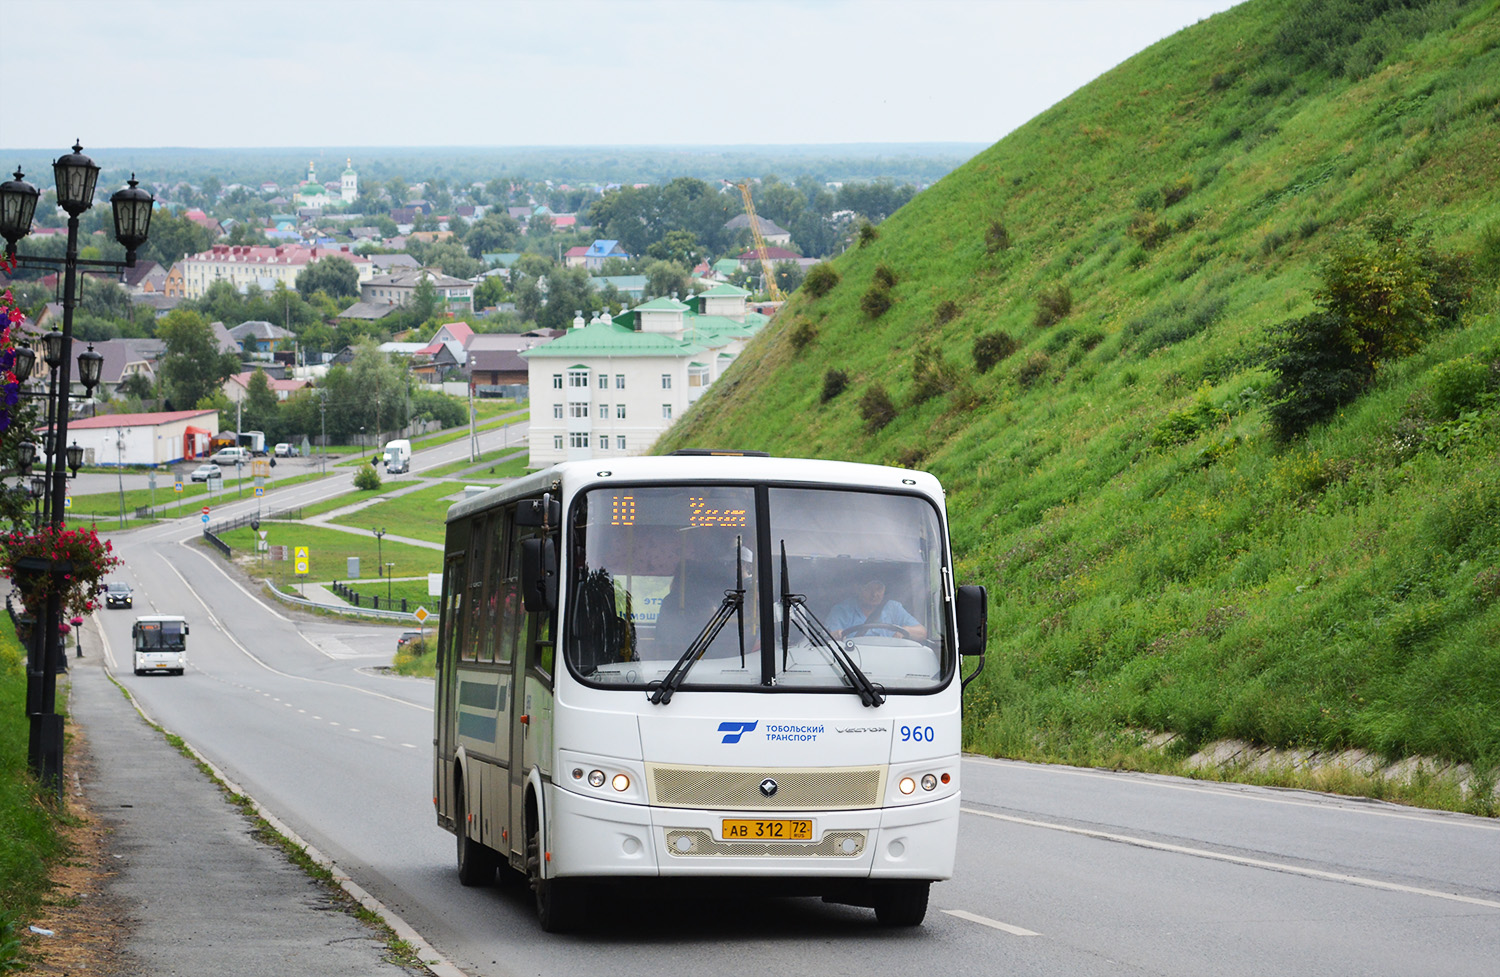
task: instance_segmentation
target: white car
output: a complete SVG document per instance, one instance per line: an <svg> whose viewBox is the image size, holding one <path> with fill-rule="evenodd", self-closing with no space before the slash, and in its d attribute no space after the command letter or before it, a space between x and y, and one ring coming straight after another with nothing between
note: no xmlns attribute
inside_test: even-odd
<svg viewBox="0 0 1500 977"><path fill-rule="evenodd" d="M201 465L194 469L190 475L191 482L206 482L212 479L218 479L222 478L222 469L216 464L209 463Z"/></svg>
<svg viewBox="0 0 1500 977"><path fill-rule="evenodd" d="M294 451L290 443L283 442L275 445L273 450L276 457L290 457L294 455Z"/></svg>
<svg viewBox="0 0 1500 977"><path fill-rule="evenodd" d="M238 463L248 463L251 459L251 454L248 449L241 447L227 447L221 449L210 456L209 460L217 464L222 464L234 465Z"/></svg>

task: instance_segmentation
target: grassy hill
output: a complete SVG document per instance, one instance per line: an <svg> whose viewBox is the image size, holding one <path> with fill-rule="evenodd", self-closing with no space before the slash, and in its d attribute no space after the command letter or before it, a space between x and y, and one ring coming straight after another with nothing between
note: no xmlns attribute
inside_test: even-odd
<svg viewBox="0 0 1500 977"><path fill-rule="evenodd" d="M769 328L657 447L718 446L926 467L947 485L960 579L990 587L989 667L966 695L968 747L1004 756L1167 769L1207 743L1226 738L1302 750L1360 750L1392 760L1419 755L1474 767L1470 791L1434 802L1494 813L1500 730L1500 2L1251 0L1154 45L1028 123L919 196L830 265L836 274L804 285ZM1447 268L1463 305L1447 320L1434 313L1437 291L1405 279L1416 342L1363 349L1369 367L1359 396L1291 438L1271 422L1283 326L1347 297L1335 277L1341 254L1373 283L1396 267ZM1377 300L1368 314L1393 316L1391 300Z"/></svg>

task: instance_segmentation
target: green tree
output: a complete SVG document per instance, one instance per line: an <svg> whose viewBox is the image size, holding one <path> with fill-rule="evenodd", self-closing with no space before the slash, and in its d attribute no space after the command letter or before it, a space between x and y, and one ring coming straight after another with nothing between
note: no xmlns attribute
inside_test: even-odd
<svg viewBox="0 0 1500 977"><path fill-rule="evenodd" d="M276 395L270 388L269 379L263 369L256 369L248 379L246 395L241 405L244 429L263 431L271 442L279 440L282 430L279 415L279 405Z"/></svg>
<svg viewBox="0 0 1500 977"><path fill-rule="evenodd" d="M161 364L161 373L169 401L177 409L191 408L221 389L223 382L239 370L238 357L233 353L221 352L209 322L199 312L180 308L167 314L157 325L157 337L165 341L166 347Z"/></svg>
<svg viewBox="0 0 1500 977"><path fill-rule="evenodd" d="M704 255L698 243L697 236L692 231L676 230L667 232L663 239L649 246L646 253L649 257L659 260L672 262L690 269L696 266Z"/></svg>
<svg viewBox="0 0 1500 977"><path fill-rule="evenodd" d="M647 281L645 292L647 298L675 295L682 299L686 298L691 286L690 272L682 265L666 261L656 261L648 264L644 271Z"/></svg>
<svg viewBox="0 0 1500 977"><path fill-rule="evenodd" d="M353 299L359 296L359 279L358 272L350 261L336 256L329 256L312 263L299 273L296 280L296 290L302 297L309 298L320 290L331 297Z"/></svg>
<svg viewBox="0 0 1500 977"><path fill-rule="evenodd" d="M152 218L148 240L139 253L139 258L148 259L168 268L186 255L199 253L208 249L214 243L214 233L183 216L179 217L166 210L159 209Z"/></svg>
<svg viewBox="0 0 1500 977"><path fill-rule="evenodd" d="M470 256L476 259L482 259L483 254L510 251L515 250L520 234L520 226L503 210L492 210L483 218L471 226L465 238L465 245Z"/></svg>

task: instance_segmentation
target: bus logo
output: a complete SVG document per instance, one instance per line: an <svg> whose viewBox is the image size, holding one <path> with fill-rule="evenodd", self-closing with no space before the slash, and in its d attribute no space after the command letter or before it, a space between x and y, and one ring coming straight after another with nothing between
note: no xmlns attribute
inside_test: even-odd
<svg viewBox="0 0 1500 977"><path fill-rule="evenodd" d="M719 724L718 730L725 734L721 742L725 744L739 743L743 733L748 733L756 728L758 721L744 722L727 721Z"/></svg>
<svg viewBox="0 0 1500 977"><path fill-rule="evenodd" d="M778 789L778 784L774 779L768 778L759 783L759 788L762 794L768 798L774 795Z"/></svg>

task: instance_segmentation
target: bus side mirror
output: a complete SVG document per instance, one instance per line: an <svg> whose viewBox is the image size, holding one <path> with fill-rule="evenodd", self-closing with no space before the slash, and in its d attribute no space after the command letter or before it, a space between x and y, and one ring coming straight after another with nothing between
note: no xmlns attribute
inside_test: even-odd
<svg viewBox="0 0 1500 977"><path fill-rule="evenodd" d="M963 656L984 655L986 647L987 627L987 592L985 587L978 585L964 585L957 588L956 599L957 632L959 654Z"/></svg>
<svg viewBox="0 0 1500 977"><path fill-rule="evenodd" d="M521 501L517 508L515 519L516 525L526 527L559 526L561 521L561 503L553 498L550 493L546 493L539 499L528 499Z"/></svg>
<svg viewBox="0 0 1500 977"><path fill-rule="evenodd" d="M521 582L524 606L527 612L552 611L557 605L557 560L555 547L552 538L544 536L521 540L522 553Z"/></svg>

